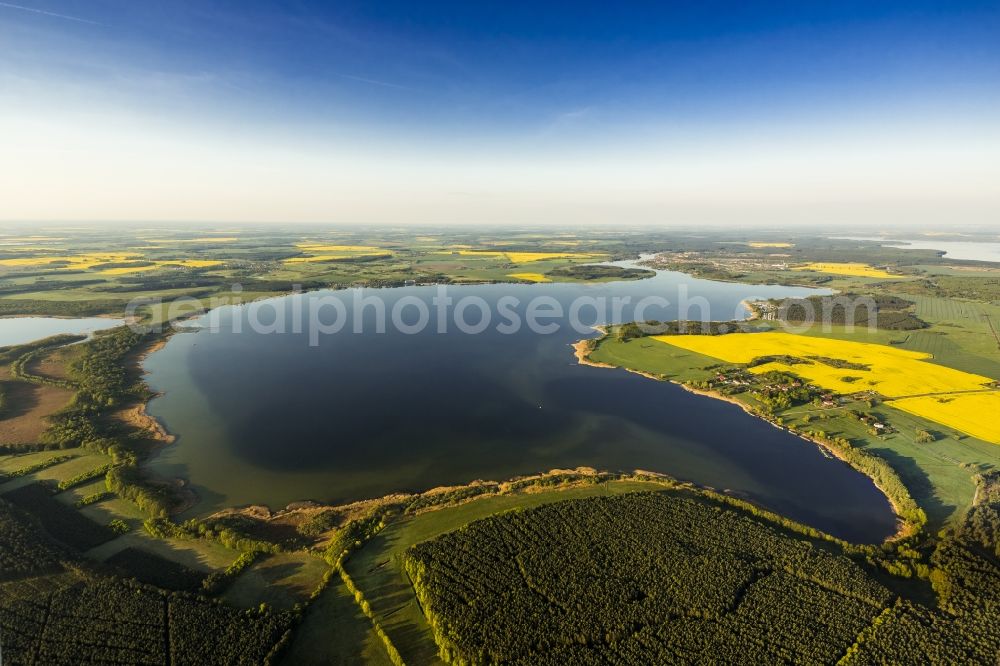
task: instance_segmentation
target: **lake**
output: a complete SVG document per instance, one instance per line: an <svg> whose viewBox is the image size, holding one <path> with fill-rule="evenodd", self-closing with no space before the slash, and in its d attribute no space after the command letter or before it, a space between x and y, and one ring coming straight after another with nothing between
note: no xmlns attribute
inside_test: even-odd
<svg viewBox="0 0 1000 666"><path fill-rule="evenodd" d="M56 335L63 334L91 334L96 331L111 328L123 324L122 320L102 317L84 318L32 317L5 317L0 319L0 346L18 345Z"/></svg>
<svg viewBox="0 0 1000 666"><path fill-rule="evenodd" d="M995 262L1000 263L1000 242L986 241L947 241L928 239L895 239L878 236L845 236L841 237L833 237L845 240L860 240L881 241L884 245L904 249L912 249L937 250L945 253L944 257L948 259Z"/></svg>
<svg viewBox="0 0 1000 666"><path fill-rule="evenodd" d="M926 249L943 251L946 259L1000 262L1000 243L984 241L952 241L918 240L905 239L897 241L891 241L891 245L897 245L903 249Z"/></svg>
<svg viewBox="0 0 1000 666"><path fill-rule="evenodd" d="M338 502L485 479L502 480L517 475L582 465L611 470L648 469L732 492L847 539L878 541L894 531L895 523L887 501L870 480L801 439L746 414L735 405L690 394L679 387L622 371L578 365L569 346L578 338L596 333L581 324L632 320L638 307L643 319L673 319L692 305L686 319L745 317L744 299L827 293L811 289L714 282L661 271L653 279L592 285L564 284L451 286L447 291L467 328L482 328L483 310L492 311L490 324L476 334L462 332L450 311L440 309L442 294L434 285L377 290L312 292L217 310L192 322L203 329L177 334L144 362L150 386L161 395L150 402L149 411L179 438L150 464L160 474L188 479L201 499L194 512L201 514L226 506L260 502L277 508L302 499ZM591 305L603 297L610 305L599 317L587 306L578 330L555 316L542 321L557 324L555 332L540 332L527 325L505 327L515 314L525 323L528 314ZM326 304L324 324L331 328L340 304L344 327L337 333L315 336L312 311ZM386 329L379 333L377 307L355 311L359 296L376 297L386 306ZM424 309L430 325L416 333ZM402 326L391 324L394 309Z"/></svg>

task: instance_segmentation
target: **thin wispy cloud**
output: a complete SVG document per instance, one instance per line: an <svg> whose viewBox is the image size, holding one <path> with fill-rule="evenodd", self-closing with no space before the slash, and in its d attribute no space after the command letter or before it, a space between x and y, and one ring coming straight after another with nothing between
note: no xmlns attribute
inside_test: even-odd
<svg viewBox="0 0 1000 666"><path fill-rule="evenodd" d="M557 135L577 128L593 119L595 109L591 105L586 107L576 108L561 112L549 118L538 130L540 136L548 136Z"/></svg>
<svg viewBox="0 0 1000 666"><path fill-rule="evenodd" d="M4 2L0 2L0 7L10 9L19 10L36 14L87 24L99 26L105 26L102 23L88 19L49 11L10 3Z"/></svg>
<svg viewBox="0 0 1000 666"><path fill-rule="evenodd" d="M592 111L592 107L587 107L576 109L562 113L557 116L557 120L562 121L569 121L581 118L590 115Z"/></svg>
<svg viewBox="0 0 1000 666"><path fill-rule="evenodd" d="M399 84L362 77L340 73L333 73L335 76L346 79L385 87L409 91L413 91L413 88L412 88Z"/></svg>

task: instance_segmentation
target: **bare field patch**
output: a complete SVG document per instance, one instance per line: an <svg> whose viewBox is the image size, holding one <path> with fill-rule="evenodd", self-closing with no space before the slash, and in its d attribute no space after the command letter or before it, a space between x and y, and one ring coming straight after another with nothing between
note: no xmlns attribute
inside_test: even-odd
<svg viewBox="0 0 1000 666"><path fill-rule="evenodd" d="M4 367L0 371L0 386L3 392L3 409L0 413L0 444L19 445L36 443L48 426L47 418L67 405L74 396L74 392L65 388L48 385L35 384L12 379L8 368Z"/></svg>

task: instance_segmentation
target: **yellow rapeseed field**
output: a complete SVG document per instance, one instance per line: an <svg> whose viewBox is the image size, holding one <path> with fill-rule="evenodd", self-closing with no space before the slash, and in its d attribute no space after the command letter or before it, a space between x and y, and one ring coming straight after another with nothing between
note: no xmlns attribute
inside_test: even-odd
<svg viewBox="0 0 1000 666"><path fill-rule="evenodd" d="M918 397L891 401L891 406L928 419L990 442L1000 443L1000 392L994 391L972 393Z"/></svg>
<svg viewBox="0 0 1000 666"><path fill-rule="evenodd" d="M509 252L505 253L513 263L526 263L549 259L578 258L591 258L605 256L601 254L591 253L557 253L535 252Z"/></svg>
<svg viewBox="0 0 1000 666"><path fill-rule="evenodd" d="M356 245L332 245L317 243L297 243L296 247L307 251L318 252L341 252L358 253L385 252L385 250L374 246Z"/></svg>
<svg viewBox="0 0 1000 666"><path fill-rule="evenodd" d="M597 253L546 252L508 252L481 250L458 250L459 255L472 256L497 257L505 257L510 261L514 263L527 263L549 259L572 258L589 258L603 256L603 254Z"/></svg>
<svg viewBox="0 0 1000 666"><path fill-rule="evenodd" d="M460 249L457 253L461 255L470 256L495 257L504 257L507 255L503 252L499 251L475 250ZM467 246L460 246L463 247L469 247ZM458 246L452 246L455 247L460 247Z"/></svg>
<svg viewBox="0 0 1000 666"><path fill-rule="evenodd" d="M848 276L857 277L882 278L900 278L904 276L892 274L880 269L875 268L867 264L859 263L837 263L815 262L801 266L793 267L792 270L809 271Z"/></svg>
<svg viewBox="0 0 1000 666"><path fill-rule="evenodd" d="M168 265L191 267L207 267L223 264L218 260L204 260L194 259L145 261L140 253L132 252L95 252L76 255L49 255L6 259L0 260L0 266L22 267L29 266L46 266L54 264L65 264L57 268L75 270L84 270L111 264L125 264L134 263L138 265L115 266L101 271L104 275L118 275L151 270Z"/></svg>
<svg viewBox="0 0 1000 666"><path fill-rule="evenodd" d="M752 368L753 373L777 370L793 372L824 388L846 393L872 389L887 397L899 397L982 389L993 381L989 378L926 362L932 355L883 345L777 332L721 335L655 336L656 340L729 362L745 364L759 357L786 355L808 361L810 357L825 357L868 366L868 370L835 367L819 361L790 365L782 363L769 363ZM857 379L845 381L845 376Z"/></svg>
<svg viewBox="0 0 1000 666"><path fill-rule="evenodd" d="M528 272L526 273L519 273L509 274L507 276L522 280L539 283L544 282L551 282L551 279L539 273L532 273Z"/></svg>
<svg viewBox="0 0 1000 666"><path fill-rule="evenodd" d="M314 263L362 257L391 256L392 252L375 246L355 245L336 245L308 242L295 244L301 250L312 253L321 253L307 256L287 258L282 262L287 264Z"/></svg>
<svg viewBox="0 0 1000 666"><path fill-rule="evenodd" d="M728 362L746 364L760 357L775 356L791 356L807 362L794 364L772 362L752 367L750 372L761 373L776 370L793 373L822 388L838 393L853 393L865 390L873 390L891 400L888 404L992 442L1000 442L1000 419L983 417L1000 413L1000 392L990 390L993 379L928 362L932 355L883 345L798 335L781 332L765 332L713 336L697 335L655 336L658 341ZM868 367L862 369L835 367L822 359L834 359Z"/></svg>
<svg viewBox="0 0 1000 666"><path fill-rule="evenodd" d="M298 257L294 257L283 260L283 263L289 264L308 263L331 261L353 257L358 255L339 254L337 255L326 254L324 255L319 255Z"/></svg>
<svg viewBox="0 0 1000 666"><path fill-rule="evenodd" d="M794 246L794 243L782 242L767 242L753 241L748 243L750 247L757 248L789 248Z"/></svg>
<svg viewBox="0 0 1000 666"><path fill-rule="evenodd" d="M88 253L77 255L70 255L23 257L0 260L0 266L20 267L25 266L41 266L59 263L65 263L64 269L88 269L105 263L117 263L125 261L138 259L140 255L124 252L108 252L106 253Z"/></svg>

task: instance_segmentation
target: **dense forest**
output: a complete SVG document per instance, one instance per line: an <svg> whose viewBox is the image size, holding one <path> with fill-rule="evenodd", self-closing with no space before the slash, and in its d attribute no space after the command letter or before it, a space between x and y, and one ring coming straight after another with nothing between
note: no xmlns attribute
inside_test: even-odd
<svg viewBox="0 0 1000 666"><path fill-rule="evenodd" d="M100 568L46 537L35 522L36 518L7 501L0 500L0 625L4 664L65 664L100 663L139 664L233 664L269 663L269 655L277 653L292 624L295 615L262 609L240 611L199 595L170 592L101 573ZM108 565L159 568L159 577L183 584L193 572L162 568L165 562L147 554L146 559L114 558ZM60 540L82 548L91 533L69 523L50 523L52 507L41 512L46 532L57 528ZM60 520L75 513L66 506ZM197 583L189 577L185 583L193 587Z"/></svg>
<svg viewBox="0 0 1000 666"><path fill-rule="evenodd" d="M41 534L36 524L9 502L0 498L0 582L11 579L32 575L36 575L61 568L57 550L52 544L47 543L45 537Z"/></svg>
<svg viewBox="0 0 1000 666"><path fill-rule="evenodd" d="M775 302L777 319L795 324L813 321L841 325L867 326L873 323L875 328L890 330L910 330L927 328L928 324L911 312L914 302L890 295L868 295L849 293L835 296L816 296L803 299L787 299Z"/></svg>
<svg viewBox="0 0 1000 666"><path fill-rule="evenodd" d="M629 268L620 266L593 264L578 264L556 268L548 272L547 276L588 280L613 279L642 279L654 276L654 271L646 269Z"/></svg>
<svg viewBox="0 0 1000 666"><path fill-rule="evenodd" d="M989 303L1000 301L1000 278L988 276L971 276L936 275L923 279L891 284L895 291L911 294L975 300Z"/></svg>
<svg viewBox="0 0 1000 666"><path fill-rule="evenodd" d="M644 322L629 322L613 327L614 335L616 339L623 342L647 336L662 335L719 335L744 332L744 328L740 322L723 322L711 321L705 322L694 320L678 320L663 322L655 320L649 320Z"/></svg>
<svg viewBox="0 0 1000 666"><path fill-rule="evenodd" d="M92 316L111 313L116 314L124 312L127 301L123 300L102 299L82 300L66 300L62 301L25 298L6 298L0 300L0 316L23 316L34 315L74 317Z"/></svg>
<svg viewBox="0 0 1000 666"><path fill-rule="evenodd" d="M107 527L94 522L72 507L55 499L46 487L36 482L3 494L3 499L29 512L46 532L64 544L81 551L88 550L114 538L115 534Z"/></svg>
<svg viewBox="0 0 1000 666"><path fill-rule="evenodd" d="M963 531L947 537L934 549L927 581L899 586L859 553L799 537L741 511L700 498L668 493L642 493L563 502L483 519L463 529L412 547L407 553L406 568L445 660L456 664L659 663L721 662L738 663L834 663L844 657L857 663L920 663L920 655L935 655L949 663L995 663L1000 637L1000 567L995 559L971 545ZM931 594L907 594L933 585L939 603L926 603Z"/></svg>
<svg viewBox="0 0 1000 666"><path fill-rule="evenodd" d="M40 588L29 581L0 586L0 624L4 637L3 653L6 664L80 664L87 663L150 664L260 664L266 662L289 628L289 616L265 610L241 611L202 597L180 593L168 593L153 587L113 578L93 576L72 576L48 581Z"/></svg>

